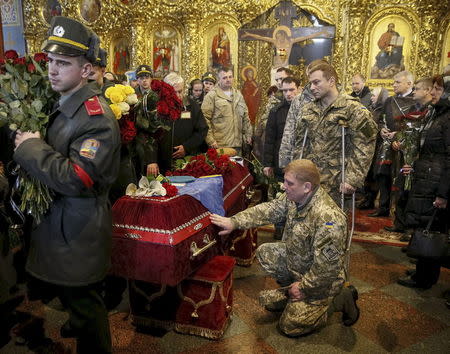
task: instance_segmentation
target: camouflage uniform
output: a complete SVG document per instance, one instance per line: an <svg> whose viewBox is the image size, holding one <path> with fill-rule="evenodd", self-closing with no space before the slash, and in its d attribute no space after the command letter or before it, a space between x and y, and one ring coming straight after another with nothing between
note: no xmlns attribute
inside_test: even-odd
<svg viewBox="0 0 450 354"><path fill-rule="evenodd" d="M295 140L295 133L297 129L297 123L299 120L300 111L304 104L311 102L314 98L310 90L310 84L307 84L300 95L294 98L287 116L284 130L279 152L279 167L282 168L286 167L293 159L294 146Z"/></svg>
<svg viewBox="0 0 450 354"><path fill-rule="evenodd" d="M264 111L256 125L255 129L254 138L253 136L254 145L253 152L258 160L262 161L263 149L264 145L265 131L266 126L270 112L275 106L281 102L282 96L277 98L277 95L272 95L269 99Z"/></svg>
<svg viewBox="0 0 450 354"><path fill-rule="evenodd" d="M261 204L241 212L231 218L236 227L240 229L245 229L287 220L282 241L262 244L257 250L257 257L263 268L283 285L288 285L294 282L301 282L299 287L306 297L303 301L288 302L280 319L279 326L282 331L288 335L295 336L308 333L326 324L328 307L332 301L333 297L339 293L343 285L345 276L347 229L346 216L320 186L309 201L303 207L286 199L285 195L270 202Z"/></svg>
<svg viewBox="0 0 450 354"><path fill-rule="evenodd" d="M318 100L304 105L300 113L299 122L296 132L293 159L303 158L313 161L318 167L321 174L321 185L338 204L340 197L339 186L341 182L342 131L340 123L344 123L347 127L345 131L345 150L346 154L345 163L345 182L356 188L362 187L373 157L377 132L377 127L371 116L370 112L357 99L346 94L340 93L336 100L323 111ZM306 130L307 139L304 149L302 149Z"/></svg>

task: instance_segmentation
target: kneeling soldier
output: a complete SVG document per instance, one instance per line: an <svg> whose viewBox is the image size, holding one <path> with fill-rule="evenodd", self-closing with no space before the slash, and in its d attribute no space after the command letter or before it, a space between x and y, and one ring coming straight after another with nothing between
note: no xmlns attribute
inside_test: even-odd
<svg viewBox="0 0 450 354"><path fill-rule="evenodd" d="M211 219L213 223L224 229L219 235L227 234L236 229L244 229L286 221L282 242L264 243L257 249L257 256L261 266L285 288L263 291L260 295L260 302L269 310L284 310L279 321L279 329L288 336L297 336L309 333L326 325L328 316L336 311L343 312L343 324L349 326L353 325L359 318L359 310L356 304L357 292L354 287L343 287L345 278L345 259L349 256L346 250L348 234L346 216L330 197L320 186L320 176L317 168L310 160L295 160L286 167L284 177L285 194L278 198L243 211L230 218L212 215Z"/></svg>

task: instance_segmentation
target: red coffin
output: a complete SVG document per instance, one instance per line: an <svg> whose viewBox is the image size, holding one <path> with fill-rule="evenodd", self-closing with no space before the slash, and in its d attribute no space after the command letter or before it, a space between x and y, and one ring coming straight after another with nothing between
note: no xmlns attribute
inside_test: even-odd
<svg viewBox="0 0 450 354"><path fill-rule="evenodd" d="M170 198L154 197L122 197L113 205L113 237L112 260L112 273L118 276L155 283L174 286L202 265L219 253L219 245L216 239L216 232L209 218L210 212L199 202L190 196L182 195Z"/></svg>
<svg viewBox="0 0 450 354"><path fill-rule="evenodd" d="M159 197L134 197L124 196L117 200L112 209L113 215L113 241L111 262L112 266L111 273L117 276L159 284L174 286L187 277L217 254L222 254L231 247L233 238L238 236L234 233L227 237L221 237L217 235L217 229L210 223L209 212L198 200L186 195L179 195L171 198ZM247 207L246 199L246 193L253 180L247 168L236 165L223 176L224 181L223 194L224 206L227 216L231 216Z"/></svg>

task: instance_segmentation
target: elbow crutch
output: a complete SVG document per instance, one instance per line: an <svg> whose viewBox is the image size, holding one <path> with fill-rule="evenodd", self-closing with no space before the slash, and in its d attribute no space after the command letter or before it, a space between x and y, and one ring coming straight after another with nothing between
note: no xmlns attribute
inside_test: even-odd
<svg viewBox="0 0 450 354"><path fill-rule="evenodd" d="M340 119L338 123L341 127L341 132L342 138L341 145L342 143L341 150L342 154L341 159L341 208L345 213L345 196L344 192L345 178L345 130L347 127L347 123ZM346 250L347 253L345 269L347 282L349 281L350 251L351 242L354 230L355 218L355 191L352 194L352 202L351 211L352 215L351 226L351 230L349 234L347 239Z"/></svg>

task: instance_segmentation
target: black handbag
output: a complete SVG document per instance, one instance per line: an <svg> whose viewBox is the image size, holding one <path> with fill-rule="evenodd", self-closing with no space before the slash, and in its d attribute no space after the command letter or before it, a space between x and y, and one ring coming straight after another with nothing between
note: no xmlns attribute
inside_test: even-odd
<svg viewBox="0 0 450 354"><path fill-rule="evenodd" d="M448 257L450 249L449 244L450 240L449 235L450 234L430 231L430 228L435 217L438 209L435 210L425 229L417 229L415 230L407 247L407 256L414 258L424 258L436 260L442 260Z"/></svg>

